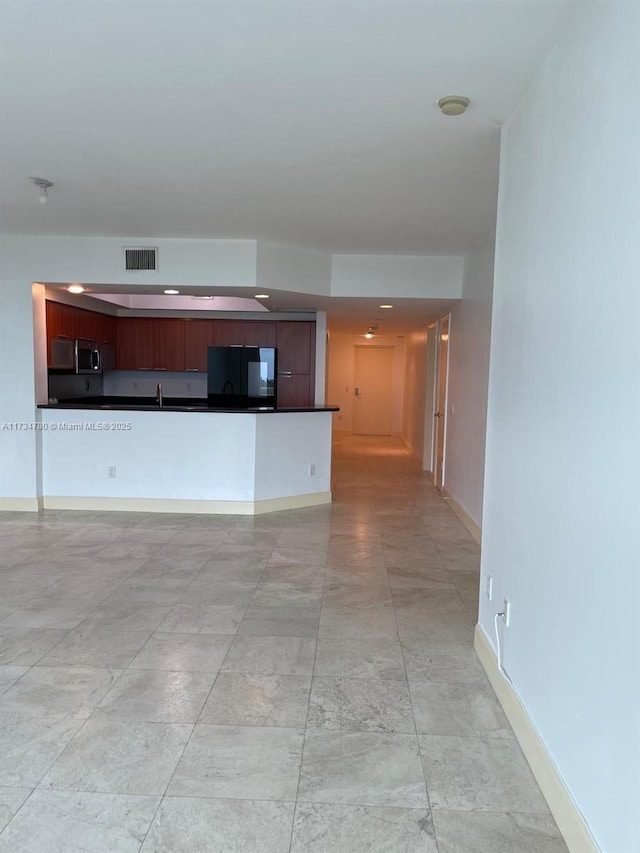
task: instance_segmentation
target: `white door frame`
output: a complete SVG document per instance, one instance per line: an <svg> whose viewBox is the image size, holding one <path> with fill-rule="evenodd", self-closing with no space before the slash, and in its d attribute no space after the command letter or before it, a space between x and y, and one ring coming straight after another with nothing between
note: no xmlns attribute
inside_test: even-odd
<svg viewBox="0 0 640 853"><path fill-rule="evenodd" d="M442 326L445 320L448 324L447 329L448 338L447 343L447 362L445 372L444 405L444 411L439 414L444 418L443 429L442 483L439 488L444 492L446 477L446 461L448 413L449 371L451 347L451 314L449 313L437 321L436 356L436 372L434 414L434 418L440 395L440 346L439 346L442 333ZM438 488L437 467L437 429L433 429L433 435L434 442L433 457L434 462L433 469L434 483Z"/></svg>
<svg viewBox="0 0 640 853"><path fill-rule="evenodd" d="M437 322L429 326L427 330L426 377L424 420L425 425L422 458L422 470L430 473L433 481L435 478L434 456L435 452L434 427L434 416L436 403L437 381Z"/></svg>

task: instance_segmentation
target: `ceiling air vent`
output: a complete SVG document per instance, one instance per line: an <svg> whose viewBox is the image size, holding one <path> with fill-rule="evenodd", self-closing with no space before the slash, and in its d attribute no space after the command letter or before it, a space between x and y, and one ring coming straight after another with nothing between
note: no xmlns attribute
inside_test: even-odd
<svg viewBox="0 0 640 853"><path fill-rule="evenodd" d="M128 271L157 271L158 268L157 263L158 249L154 247L132 247L124 249L125 257L125 269Z"/></svg>

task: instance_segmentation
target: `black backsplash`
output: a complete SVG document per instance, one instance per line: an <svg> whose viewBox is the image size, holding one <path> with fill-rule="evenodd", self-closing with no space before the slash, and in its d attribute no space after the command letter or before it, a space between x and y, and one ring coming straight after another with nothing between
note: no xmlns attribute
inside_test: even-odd
<svg viewBox="0 0 640 853"><path fill-rule="evenodd" d="M48 381L48 399L55 398L59 400L78 398L102 396L103 392L103 379L102 374L82 374L78 375L72 374L49 374Z"/></svg>

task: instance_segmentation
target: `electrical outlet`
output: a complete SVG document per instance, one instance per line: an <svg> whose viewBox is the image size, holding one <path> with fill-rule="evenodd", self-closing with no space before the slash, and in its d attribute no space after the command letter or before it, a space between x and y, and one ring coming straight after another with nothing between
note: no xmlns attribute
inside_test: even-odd
<svg viewBox="0 0 640 853"><path fill-rule="evenodd" d="M510 602L508 598L504 597L503 606L503 621L505 627L509 627L511 619Z"/></svg>
<svg viewBox="0 0 640 853"><path fill-rule="evenodd" d="M492 600L493 592L493 579L491 575L488 575L486 582L486 592L487 598L490 602Z"/></svg>
<svg viewBox="0 0 640 853"><path fill-rule="evenodd" d="M107 470L107 474L108 478L116 478L116 466L108 466Z"/></svg>
<svg viewBox="0 0 640 853"><path fill-rule="evenodd" d="M308 470L309 476L315 476L316 472L316 468L315 464L310 464Z"/></svg>

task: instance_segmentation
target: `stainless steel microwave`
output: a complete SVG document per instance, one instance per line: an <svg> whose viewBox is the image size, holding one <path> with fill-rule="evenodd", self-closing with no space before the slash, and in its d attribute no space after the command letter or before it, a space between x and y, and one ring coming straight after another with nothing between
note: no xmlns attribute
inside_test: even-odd
<svg viewBox="0 0 640 853"><path fill-rule="evenodd" d="M50 368L58 370L64 370L80 374L99 373L101 369L100 351L96 342L85 339L54 338L51 342L51 361Z"/></svg>

